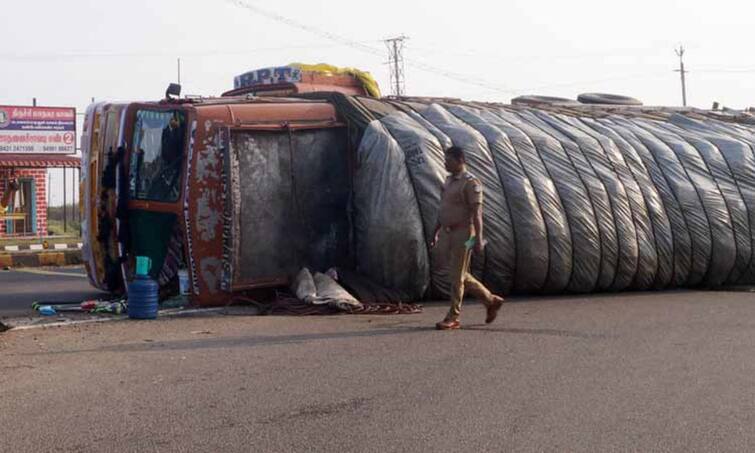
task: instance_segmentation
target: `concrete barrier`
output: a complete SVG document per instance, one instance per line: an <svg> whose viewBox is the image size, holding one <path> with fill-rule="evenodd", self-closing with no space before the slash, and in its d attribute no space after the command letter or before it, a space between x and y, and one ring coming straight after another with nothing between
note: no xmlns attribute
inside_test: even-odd
<svg viewBox="0 0 755 453"><path fill-rule="evenodd" d="M83 264L81 249L76 248L71 249L48 251L49 250L36 251L0 252L0 267L8 267L12 268L29 267L60 266Z"/></svg>

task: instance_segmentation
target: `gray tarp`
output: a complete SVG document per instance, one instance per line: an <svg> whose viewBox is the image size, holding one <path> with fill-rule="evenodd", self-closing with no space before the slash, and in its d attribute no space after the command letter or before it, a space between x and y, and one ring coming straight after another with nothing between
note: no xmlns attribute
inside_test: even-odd
<svg viewBox="0 0 755 453"><path fill-rule="evenodd" d="M470 172L481 180L485 191L485 230L489 244L483 255L474 257L472 271L499 292L588 292L755 283L755 126L717 119L715 115L693 111L683 114L669 110L610 109L507 106L418 99L411 102L389 101L395 113L375 112L359 148L354 183L354 214L358 270L381 284L402 290L417 298L431 288L441 294L447 292L446 272L427 247L436 217L443 178L443 150L452 144L465 148Z"/></svg>
<svg viewBox="0 0 755 453"><path fill-rule="evenodd" d="M358 151L357 166L354 177L354 232L356 244L357 270L385 287L401 289L413 298L421 298L430 284L430 269L426 239L418 201L405 160L404 152L396 141L379 121L375 121L367 127Z"/></svg>
<svg viewBox="0 0 755 453"><path fill-rule="evenodd" d="M440 193L437 189L443 183L445 176L443 146L434 135L409 115L402 113L398 113L384 118L383 125L404 152L405 163L417 200L424 237L431 235L437 218L437 214L440 201ZM441 286L432 288L435 293L444 294L449 290L445 287L447 271L443 263L439 263L429 249L428 251L432 264L432 276L431 281Z"/></svg>
<svg viewBox="0 0 755 453"><path fill-rule="evenodd" d="M616 276L616 264L618 260L618 247L615 228L615 223L607 194L589 162L579 148L578 144L555 127L553 122L554 118L543 118L531 112L523 112L519 115L549 138L541 147L541 155L549 168L561 197L570 226L572 247L572 260L570 280L567 290L582 292L610 289ZM606 252L601 254L600 245L606 243Z"/></svg>
<svg viewBox="0 0 755 453"><path fill-rule="evenodd" d="M523 167L529 176L545 223L546 242L532 245L541 249L540 253L547 256L548 264L546 268L545 279L539 288L533 288L529 291L557 292L564 289L571 273L572 249L571 234L562 202L553 180L539 154L537 145L540 134L512 115L506 119L499 115L501 112L489 111L485 119L496 125L503 133L509 135L515 152L521 161ZM529 272L526 268L521 272ZM514 287L519 286L514 281ZM516 211L511 212L516 216Z"/></svg>
<svg viewBox="0 0 755 453"><path fill-rule="evenodd" d="M305 267L296 275L291 286L291 291L296 295L297 299L309 304L318 305L328 305L333 308L341 310L348 310L356 308L361 308L362 304L356 299L329 275L317 272L313 274Z"/></svg>

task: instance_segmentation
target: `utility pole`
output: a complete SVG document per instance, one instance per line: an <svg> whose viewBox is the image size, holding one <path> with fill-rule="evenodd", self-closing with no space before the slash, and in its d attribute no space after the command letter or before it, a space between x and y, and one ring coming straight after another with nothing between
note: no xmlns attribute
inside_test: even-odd
<svg viewBox="0 0 755 453"><path fill-rule="evenodd" d="M177 60L177 82L180 86L181 82L181 61L180 56Z"/></svg>
<svg viewBox="0 0 755 453"><path fill-rule="evenodd" d="M403 54L404 44L408 37L402 35L397 37L384 40L389 52L389 58L391 85L394 96L401 97L405 95L405 82L404 61Z"/></svg>
<svg viewBox="0 0 755 453"><path fill-rule="evenodd" d="M685 53L684 47L681 44L678 49L674 49L676 53L679 58L680 65L680 69L674 71L679 72L681 76L682 98L683 102L683 106L687 106L686 81L686 73L689 73L685 69L683 58Z"/></svg>
<svg viewBox="0 0 755 453"><path fill-rule="evenodd" d="M66 233L67 231L67 195L66 172L66 167L62 167L63 173L63 232Z"/></svg>
<svg viewBox="0 0 755 453"><path fill-rule="evenodd" d="M79 237L81 237L82 230L81 225L81 185L78 185L78 193L77 202L78 200L77 209L77 219L79 227ZM79 166L78 170L75 170L78 177L77 180L80 181L81 179L81 171Z"/></svg>

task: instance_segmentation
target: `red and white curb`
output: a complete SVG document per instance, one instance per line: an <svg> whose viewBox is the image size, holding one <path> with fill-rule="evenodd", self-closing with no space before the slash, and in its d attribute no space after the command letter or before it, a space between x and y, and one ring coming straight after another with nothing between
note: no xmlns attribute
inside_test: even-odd
<svg viewBox="0 0 755 453"><path fill-rule="evenodd" d="M83 244L79 242L79 243L70 244L66 243L58 244L53 244L48 248L46 250L43 244L10 245L3 246L3 250L7 252L32 251L59 250L78 250L82 248Z"/></svg>

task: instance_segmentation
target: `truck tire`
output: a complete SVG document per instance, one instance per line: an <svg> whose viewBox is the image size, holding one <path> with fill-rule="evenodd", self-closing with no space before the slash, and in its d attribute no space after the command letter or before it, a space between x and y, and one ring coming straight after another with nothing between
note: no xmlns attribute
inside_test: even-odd
<svg viewBox="0 0 755 453"><path fill-rule="evenodd" d="M587 104L616 105L641 106L644 104L640 101L631 97L620 95L600 93L587 93L581 94L577 98L580 103Z"/></svg>
<svg viewBox="0 0 755 453"><path fill-rule="evenodd" d="M534 95L524 95L512 99L511 102L514 105L519 105L534 106L546 104L553 105L563 105L561 106L579 105L579 102L572 99L557 97Z"/></svg>

